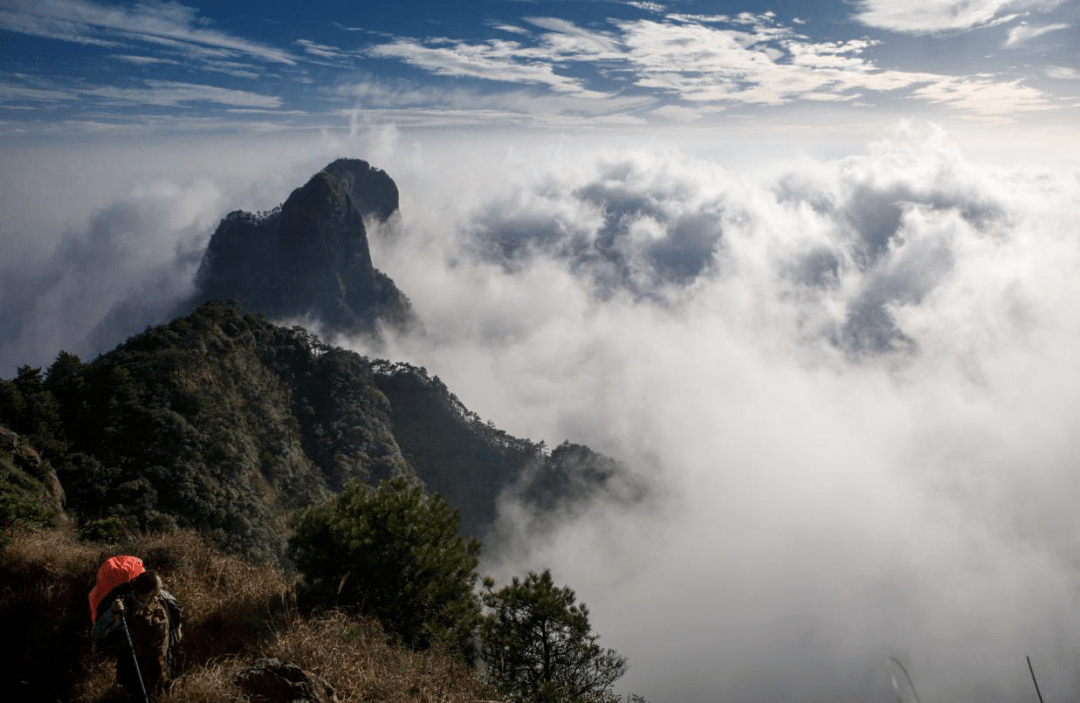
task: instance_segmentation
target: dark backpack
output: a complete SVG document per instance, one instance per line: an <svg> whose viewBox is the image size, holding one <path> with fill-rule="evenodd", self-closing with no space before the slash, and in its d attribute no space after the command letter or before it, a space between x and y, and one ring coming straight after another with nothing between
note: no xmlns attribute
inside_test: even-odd
<svg viewBox="0 0 1080 703"><path fill-rule="evenodd" d="M157 598L164 604L169 623L168 672L170 678L175 678L180 675L183 667L183 656L178 644L182 638L182 620L183 606L169 593L162 591Z"/></svg>
<svg viewBox="0 0 1080 703"><path fill-rule="evenodd" d="M183 657L177 645L182 640L182 622L183 606L168 592L163 589L156 598L163 604L168 621L168 633L169 643L167 656L169 677L174 678L179 675L182 669ZM97 617L101 616L112 604L114 600L124 598L134 590L133 581L128 581L112 589L99 603ZM109 638L114 640L117 636L115 632Z"/></svg>

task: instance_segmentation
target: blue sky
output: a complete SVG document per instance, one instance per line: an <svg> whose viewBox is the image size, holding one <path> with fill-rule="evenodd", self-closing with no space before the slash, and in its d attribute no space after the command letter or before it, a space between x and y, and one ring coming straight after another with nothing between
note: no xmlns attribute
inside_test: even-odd
<svg viewBox="0 0 1080 703"><path fill-rule="evenodd" d="M7 136L94 133L311 130L340 127L349 118L404 127L518 126L566 129L594 127L711 126L749 117L776 124L810 120L831 124L917 116L954 124L1057 126L1074 124L1080 107L1080 5L1059 0L845 0L817 2L574 1L384 2L105 2L101 0L0 0L0 134Z"/></svg>

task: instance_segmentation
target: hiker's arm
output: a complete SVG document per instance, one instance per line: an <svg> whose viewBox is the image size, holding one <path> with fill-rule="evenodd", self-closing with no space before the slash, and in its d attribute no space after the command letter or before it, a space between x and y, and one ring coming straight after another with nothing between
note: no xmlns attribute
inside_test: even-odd
<svg viewBox="0 0 1080 703"><path fill-rule="evenodd" d="M120 599L116 599L108 610L107 610L98 617L91 632L91 637L95 639L100 639L109 635L119 624L119 617L121 617L124 609L123 603Z"/></svg>

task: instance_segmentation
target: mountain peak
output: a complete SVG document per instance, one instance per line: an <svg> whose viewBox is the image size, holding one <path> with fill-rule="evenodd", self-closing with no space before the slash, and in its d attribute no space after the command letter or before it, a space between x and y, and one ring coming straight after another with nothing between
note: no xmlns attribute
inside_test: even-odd
<svg viewBox="0 0 1080 703"><path fill-rule="evenodd" d="M373 167L365 161L357 159L339 158L324 168L322 172L336 176L350 197L354 206L363 218L373 217L380 221L386 221L399 210L399 193L395 182L383 170Z"/></svg>
<svg viewBox="0 0 1080 703"><path fill-rule="evenodd" d="M410 304L388 276L373 268L364 221L365 217L383 223L397 212L398 190L391 177L359 159L338 159L293 191L280 207L262 216L236 210L224 218L212 237L195 280L197 292L190 303L196 304L213 299L237 299L246 310L261 312L272 318L315 317L331 332L373 334L381 323L402 327L412 318Z"/></svg>

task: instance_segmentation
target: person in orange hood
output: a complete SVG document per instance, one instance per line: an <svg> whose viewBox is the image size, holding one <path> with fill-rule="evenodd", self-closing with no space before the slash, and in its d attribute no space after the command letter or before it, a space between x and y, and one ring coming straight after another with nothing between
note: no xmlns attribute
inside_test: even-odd
<svg viewBox="0 0 1080 703"><path fill-rule="evenodd" d="M92 607L97 597L96 609L92 613L94 623L91 635L94 639L106 642L115 652L117 659L117 680L132 697L147 700L157 696L168 687L176 673L173 648L182 636L180 617L183 608L176 599L162 587L162 578L154 571L141 571L138 575L113 586L103 597L97 587L91 597ZM118 579L115 572L104 579L99 571L99 586L106 586ZM128 561L124 568L135 570Z"/></svg>

